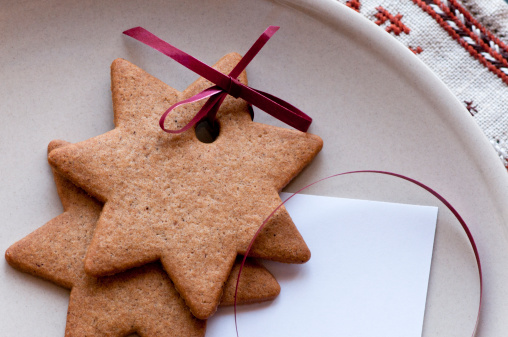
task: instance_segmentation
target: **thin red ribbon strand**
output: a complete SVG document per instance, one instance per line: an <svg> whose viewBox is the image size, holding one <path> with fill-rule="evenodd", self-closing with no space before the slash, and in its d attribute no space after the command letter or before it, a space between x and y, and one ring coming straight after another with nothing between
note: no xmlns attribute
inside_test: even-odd
<svg viewBox="0 0 508 337"><path fill-rule="evenodd" d="M354 171L345 172L329 176L316 181L302 188L291 195L274 209L258 229L249 244L242 261L239 271L236 284L234 306L234 311L235 325L237 337L239 337L237 318L237 303L236 299L241 275L246 259L249 254L256 239L270 218L287 202L296 195L308 188L316 184L329 179L339 176L362 173L370 173L386 175L396 177L410 182L424 189L429 192L446 206L460 223L467 236L474 253L477 265L480 285L480 291L479 302L475 325L473 331L472 336L475 336L479 325L483 294L483 279L481 263L479 253L475 242L473 236L466 223L456 209L440 194L428 186L412 178L399 174L391 172L375 170L360 170Z"/></svg>
<svg viewBox="0 0 508 337"><path fill-rule="evenodd" d="M236 98L241 98L287 124L303 132L307 131L312 121L310 117L295 107L279 98L264 92L249 87L239 82L237 78L261 49L275 33L280 28L276 26L269 26L257 40L230 73L226 75L214 69L181 50L173 46L141 27L137 27L124 31L123 33L161 52L201 76L215 84L215 85L203 91L192 97L175 104L163 113L159 122L160 127L167 133L180 133L187 130L206 117L213 121L222 102L228 94ZM167 116L172 110L181 105L196 102L208 98L208 100L200 110L186 126L177 130L166 129L164 123Z"/></svg>

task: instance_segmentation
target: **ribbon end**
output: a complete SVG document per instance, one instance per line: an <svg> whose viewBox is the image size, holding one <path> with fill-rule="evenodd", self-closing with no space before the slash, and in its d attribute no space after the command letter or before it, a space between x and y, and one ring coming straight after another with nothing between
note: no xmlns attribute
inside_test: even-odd
<svg viewBox="0 0 508 337"><path fill-rule="evenodd" d="M272 26L269 26L267 30L269 30L269 31L274 33L278 31L280 28L280 26L276 26L270 25Z"/></svg>
<svg viewBox="0 0 508 337"><path fill-rule="evenodd" d="M145 29L140 26L136 26L138 27L134 27L130 29L123 31L123 35L124 34L128 36L131 36L131 38L134 34L135 33L141 30L143 30Z"/></svg>

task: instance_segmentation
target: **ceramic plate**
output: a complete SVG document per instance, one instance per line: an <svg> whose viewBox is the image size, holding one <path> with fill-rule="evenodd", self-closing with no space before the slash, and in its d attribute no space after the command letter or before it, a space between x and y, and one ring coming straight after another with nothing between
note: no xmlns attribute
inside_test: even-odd
<svg viewBox="0 0 508 337"><path fill-rule="evenodd" d="M281 29L247 68L251 86L288 100L314 118L310 131L323 137L325 145L317 159L286 189L291 191L319 178L344 171L363 169L386 170L406 175L426 183L447 198L457 209L469 225L478 244L484 269L485 289L479 336L499 336L506 332L508 308L505 304L508 293L508 251L506 227L508 196L507 175L488 142L462 105L416 57L383 30L353 11L331 0L283 2L235 0L207 1L90 1L71 2L46 0L39 2L8 2L3 4L1 20L4 33L0 47L1 72L0 143L0 212L2 220L0 247L3 252L11 244L42 225L62 211L46 158L46 146L53 138L76 142L104 133L113 128L109 71L110 64L117 57L125 58L181 91L195 79L196 75L161 54L122 35L123 30L140 25L210 65L231 50L243 53L268 25L280 25ZM424 336L468 336L472 333L479 297L479 283L473 253L460 226L443 206L424 191L395 178L367 175L342 177L314 187L306 193L440 206L423 333ZM63 336L69 291L11 269L2 258L0 278L2 336ZM256 121L281 125L261 112L256 111ZM318 301L310 310L325 310Z"/></svg>

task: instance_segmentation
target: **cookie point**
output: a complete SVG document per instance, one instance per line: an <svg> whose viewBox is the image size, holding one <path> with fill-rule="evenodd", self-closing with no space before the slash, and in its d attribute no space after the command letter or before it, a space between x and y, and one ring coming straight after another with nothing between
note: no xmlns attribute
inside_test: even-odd
<svg viewBox="0 0 508 337"><path fill-rule="evenodd" d="M86 256L84 260L84 269L85 273L91 276L96 277L107 276L107 273L105 273L94 263L93 259L92 259L87 256Z"/></svg>
<svg viewBox="0 0 508 337"><path fill-rule="evenodd" d="M9 265L11 264L12 260L12 255L10 251L11 248L9 248L5 251L5 255L4 256Z"/></svg>
<svg viewBox="0 0 508 337"><path fill-rule="evenodd" d="M112 71L118 70L128 66L134 66L132 63L122 58L116 58L112 63L110 67Z"/></svg>
<svg viewBox="0 0 508 337"><path fill-rule="evenodd" d="M311 252L309 248L305 247L306 248L302 248L295 252L293 256L289 258L290 262L290 263L301 264L305 263L309 261L311 257Z"/></svg>
<svg viewBox="0 0 508 337"><path fill-rule="evenodd" d="M15 252L20 249L16 249L16 247L19 245L16 243L12 245L5 251L5 256L4 254L5 259L10 266L15 267L17 263L17 255L19 255Z"/></svg>
<svg viewBox="0 0 508 337"><path fill-rule="evenodd" d="M323 143L323 139L320 136L310 133L307 132L306 135L307 139L308 139L312 142L317 154L317 152L320 152L323 147L324 141Z"/></svg>
<svg viewBox="0 0 508 337"><path fill-rule="evenodd" d="M57 162L55 153L57 149L56 148L51 150L50 151L48 147L48 157L47 157L49 164L53 167L55 167Z"/></svg>
<svg viewBox="0 0 508 337"><path fill-rule="evenodd" d="M295 254L295 260L291 263L301 264L305 263L309 261L311 257L311 255L310 248L309 250L307 246L306 249L303 249Z"/></svg>
<svg viewBox="0 0 508 337"><path fill-rule="evenodd" d="M53 140L48 144L47 151L49 153L55 149L65 146L70 144L70 143L63 140Z"/></svg>
<svg viewBox="0 0 508 337"><path fill-rule="evenodd" d="M196 308L190 308L191 313L197 318L203 320L205 320L211 317L217 310L217 306L206 305L208 306L203 305L202 307Z"/></svg>
<svg viewBox="0 0 508 337"><path fill-rule="evenodd" d="M127 61L126 60L122 58L115 58L117 59L113 60L113 63L112 61L111 67L114 67L115 66L123 63Z"/></svg>
<svg viewBox="0 0 508 337"><path fill-rule="evenodd" d="M314 136L318 146L319 150L319 152L322 148L324 143L321 137L320 137L316 135L311 135Z"/></svg>

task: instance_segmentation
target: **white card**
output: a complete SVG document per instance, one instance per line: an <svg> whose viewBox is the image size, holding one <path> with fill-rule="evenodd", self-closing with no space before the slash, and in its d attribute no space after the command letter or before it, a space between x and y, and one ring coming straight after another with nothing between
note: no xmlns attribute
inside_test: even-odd
<svg viewBox="0 0 508 337"><path fill-rule="evenodd" d="M365 337L380 336L421 337L438 209L432 207L303 195L297 195L287 203L286 207L313 254L310 261L302 265L288 265L272 262L264 263L281 284L281 295L272 302L238 307L238 327L240 337L298 336L330 336ZM236 337L233 308L221 308L215 316L208 320L207 337ZM290 195L282 193L280 198L285 199Z"/></svg>

